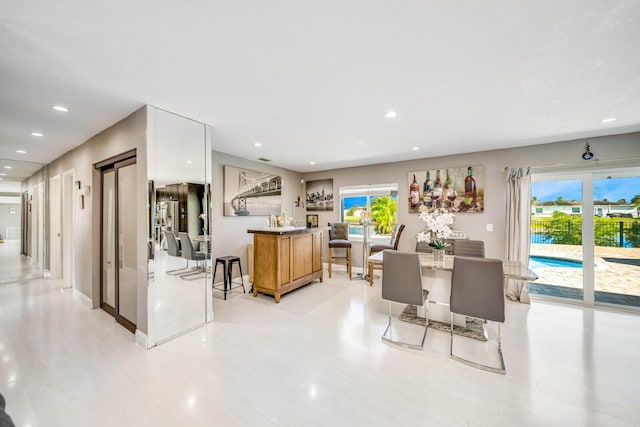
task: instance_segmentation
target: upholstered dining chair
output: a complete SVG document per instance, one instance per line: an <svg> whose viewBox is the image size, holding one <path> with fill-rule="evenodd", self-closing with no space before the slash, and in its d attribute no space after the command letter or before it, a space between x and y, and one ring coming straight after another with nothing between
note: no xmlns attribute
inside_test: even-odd
<svg viewBox="0 0 640 427"><path fill-rule="evenodd" d="M329 250L328 263L328 267L329 279L332 275L332 264L346 264L349 278L351 279L352 273L352 242L348 240L349 236L349 223L328 223L330 228L329 233L329 239L328 246ZM333 253L337 249L344 249L344 255L337 255Z"/></svg>
<svg viewBox="0 0 640 427"><path fill-rule="evenodd" d="M472 257L476 257L485 258L485 248L484 241L479 240L457 239L455 242L453 249L453 253L455 256Z"/></svg>
<svg viewBox="0 0 640 427"><path fill-rule="evenodd" d="M167 246L167 255L174 257L182 257L181 251L178 245L177 240L173 232L164 230L162 233ZM187 271L188 267L188 260L185 266L181 268L166 271L167 274L172 275L178 275Z"/></svg>
<svg viewBox="0 0 640 427"><path fill-rule="evenodd" d="M450 358L476 368L497 373L506 374L506 369L502 352L500 324L505 322L505 307L503 266L501 260L475 257L456 257L454 261L451 284L450 304L451 318L450 333L451 337ZM453 319L454 313L478 319L482 319L485 336L488 340L487 321L498 322L497 348L500 361L500 367L491 366L466 359L454 354L454 334ZM462 338L460 339L472 340L472 338Z"/></svg>
<svg viewBox="0 0 640 427"><path fill-rule="evenodd" d="M389 243L376 243L370 246L369 255L371 255L380 251L387 249L397 250L400 238L405 226L404 224L397 224L394 229L392 233L391 239Z"/></svg>
<svg viewBox="0 0 640 427"><path fill-rule="evenodd" d="M428 306L424 320L424 330L420 344L414 344L392 339L393 329L391 307L391 302L395 302L425 307L429 292L422 288L422 278L421 267L418 253L412 252L401 252L393 250L384 250L383 255L382 298L389 302L389 313L387 325L381 337L383 341L411 349L421 350L424 346L428 325Z"/></svg>
<svg viewBox="0 0 640 427"><path fill-rule="evenodd" d="M205 267L202 267L198 264L202 261L206 261L206 255L200 252L196 252L193 246L190 236L184 232L180 232L179 236L181 243L182 249L181 253L183 258L187 259L187 267L190 260L196 260L196 268L192 271L188 273L184 274L180 274L180 277L185 280L194 280L187 277L199 274L205 271Z"/></svg>
<svg viewBox="0 0 640 427"><path fill-rule="evenodd" d="M454 250L455 244L461 240L459 239L440 239L443 240L448 244L445 248L445 255L454 255ZM416 242L416 252L427 253L432 253L434 248L430 246L427 242Z"/></svg>

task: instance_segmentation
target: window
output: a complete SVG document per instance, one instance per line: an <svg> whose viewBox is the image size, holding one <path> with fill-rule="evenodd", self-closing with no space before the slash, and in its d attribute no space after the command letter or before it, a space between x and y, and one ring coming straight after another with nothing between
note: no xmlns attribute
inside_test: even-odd
<svg viewBox="0 0 640 427"><path fill-rule="evenodd" d="M361 223L363 219L369 217L375 224L370 230L370 235L384 237L385 239L389 238L397 222L397 198L398 184L383 184L381 185L353 186L340 188L341 213L341 221L350 223L350 237L362 236L363 230Z"/></svg>

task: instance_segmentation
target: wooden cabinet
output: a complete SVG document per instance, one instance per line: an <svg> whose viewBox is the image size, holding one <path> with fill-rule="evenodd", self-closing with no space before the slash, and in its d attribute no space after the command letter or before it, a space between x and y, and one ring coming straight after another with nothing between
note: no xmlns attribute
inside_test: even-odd
<svg viewBox="0 0 640 427"><path fill-rule="evenodd" d="M281 295L307 284L316 279L323 281L322 250L322 244L323 234L321 229L316 228L303 230L281 231L247 230L254 235L254 281L253 285L254 297L260 292L273 295L276 303L279 303Z"/></svg>

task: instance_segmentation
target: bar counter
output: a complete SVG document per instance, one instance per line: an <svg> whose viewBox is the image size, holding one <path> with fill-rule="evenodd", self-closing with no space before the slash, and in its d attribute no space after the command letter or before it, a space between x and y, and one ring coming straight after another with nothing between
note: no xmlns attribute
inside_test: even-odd
<svg viewBox="0 0 640 427"><path fill-rule="evenodd" d="M273 295L276 303L280 302L280 296L318 279L323 282L322 250L323 246L323 232L328 227L310 228L286 227L266 227L262 229L249 229L248 233L254 234L254 273L253 296L257 297L258 292Z"/></svg>

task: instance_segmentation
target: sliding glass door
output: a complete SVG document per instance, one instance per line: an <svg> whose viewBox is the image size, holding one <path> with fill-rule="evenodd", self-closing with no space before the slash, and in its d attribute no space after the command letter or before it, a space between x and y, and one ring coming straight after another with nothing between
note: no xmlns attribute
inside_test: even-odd
<svg viewBox="0 0 640 427"><path fill-rule="evenodd" d="M562 299L587 304L610 305L632 309L640 307L640 174L637 168L629 168L577 174L538 174L533 176L531 188L531 250L530 267L540 278L528 286L532 295Z"/></svg>
<svg viewBox="0 0 640 427"><path fill-rule="evenodd" d="M594 176L593 186L594 198L594 238L595 242L594 259L594 277L595 303L629 307L640 307L640 218L640 174L627 171L619 171L615 173L599 174Z"/></svg>
<svg viewBox="0 0 640 427"><path fill-rule="evenodd" d="M531 190L532 204L530 260L530 268L539 276L538 280L530 285L530 293L582 301L584 296L583 283L583 269L582 220L583 200L582 195L583 187L581 179L561 179L553 178L549 180L532 180Z"/></svg>

